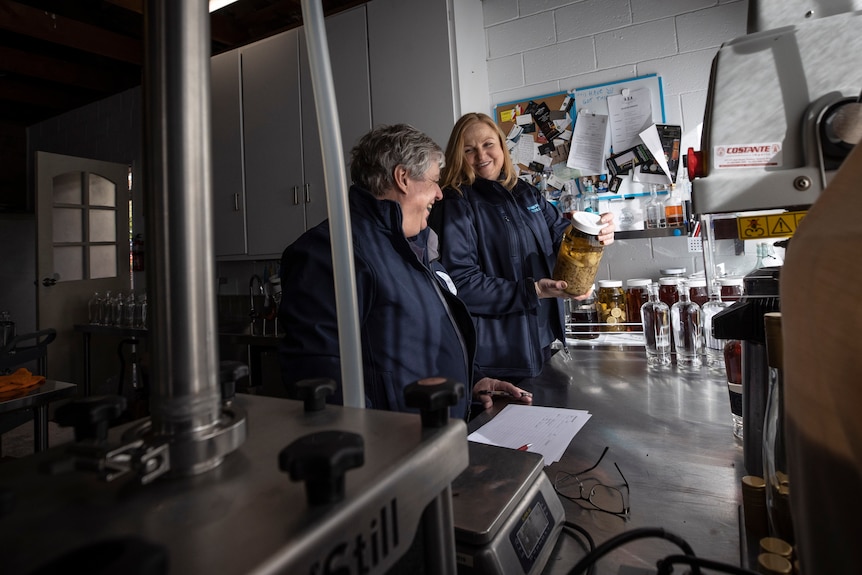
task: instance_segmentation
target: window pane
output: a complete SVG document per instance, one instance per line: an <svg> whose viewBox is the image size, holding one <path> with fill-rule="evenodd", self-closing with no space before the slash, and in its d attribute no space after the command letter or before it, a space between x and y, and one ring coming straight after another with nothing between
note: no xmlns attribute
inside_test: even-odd
<svg viewBox="0 0 862 575"><path fill-rule="evenodd" d="M116 186L109 180L92 172L89 176L89 205L100 206L116 207Z"/></svg>
<svg viewBox="0 0 862 575"><path fill-rule="evenodd" d="M92 209L89 212L89 241L94 242L116 242L116 231L115 226L116 218L116 214L115 210Z"/></svg>
<svg viewBox="0 0 862 575"><path fill-rule="evenodd" d="M108 246L90 246L90 279L112 277L117 277L116 245Z"/></svg>
<svg viewBox="0 0 862 575"><path fill-rule="evenodd" d="M72 247L53 247L53 263L54 271L60 276L58 281L71 281L83 279L83 247L77 246Z"/></svg>
<svg viewBox="0 0 862 575"><path fill-rule="evenodd" d="M53 230L53 243L78 242L83 242L82 221L82 216L83 212L81 209L65 208L60 208L54 207L53 212L52 224Z"/></svg>
<svg viewBox="0 0 862 575"><path fill-rule="evenodd" d="M81 176L80 172L71 172L53 177L53 199L54 203L71 204L82 204Z"/></svg>

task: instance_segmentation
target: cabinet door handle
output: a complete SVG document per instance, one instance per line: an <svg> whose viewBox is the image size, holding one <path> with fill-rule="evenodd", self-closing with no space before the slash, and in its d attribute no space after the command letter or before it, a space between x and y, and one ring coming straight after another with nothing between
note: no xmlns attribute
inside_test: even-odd
<svg viewBox="0 0 862 575"><path fill-rule="evenodd" d="M311 184L307 183L304 185L305 195L305 202L306 204L311 203L310 194L310 185Z"/></svg>
<svg viewBox="0 0 862 575"><path fill-rule="evenodd" d="M239 210L239 195L240 194L236 193L233 195L234 205L234 211L238 212Z"/></svg>
<svg viewBox="0 0 862 575"><path fill-rule="evenodd" d="M300 205L299 194L299 186L294 186L293 188L293 192L294 196L293 203L295 205Z"/></svg>

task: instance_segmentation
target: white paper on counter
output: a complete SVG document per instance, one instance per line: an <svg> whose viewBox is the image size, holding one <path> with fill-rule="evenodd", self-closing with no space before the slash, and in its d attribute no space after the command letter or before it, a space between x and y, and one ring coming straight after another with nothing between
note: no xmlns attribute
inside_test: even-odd
<svg viewBox="0 0 862 575"><path fill-rule="evenodd" d="M590 413L582 410L513 404L509 404L490 421L468 436L468 441L515 449L530 443L528 451L541 454L544 458L546 466L559 461L572 439L591 417Z"/></svg>

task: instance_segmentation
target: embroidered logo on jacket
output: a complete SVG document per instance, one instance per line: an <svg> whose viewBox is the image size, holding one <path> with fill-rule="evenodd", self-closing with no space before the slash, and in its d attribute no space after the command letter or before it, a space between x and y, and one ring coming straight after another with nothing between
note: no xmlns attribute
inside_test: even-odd
<svg viewBox="0 0 862 575"><path fill-rule="evenodd" d="M530 206L526 209L529 209L527 210L533 213L537 213L541 211L541 209L538 204L533 204L535 205Z"/></svg>

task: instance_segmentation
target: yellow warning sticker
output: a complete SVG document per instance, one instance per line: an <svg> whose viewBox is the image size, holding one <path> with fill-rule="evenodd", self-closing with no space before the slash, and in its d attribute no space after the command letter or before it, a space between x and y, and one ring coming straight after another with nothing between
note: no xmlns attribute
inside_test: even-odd
<svg viewBox="0 0 862 575"><path fill-rule="evenodd" d="M802 211L798 212L787 212L779 214L737 217L738 238L743 239L758 239L772 237L785 237L792 236L807 212Z"/></svg>

